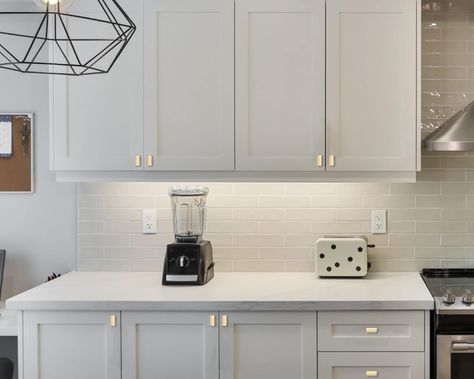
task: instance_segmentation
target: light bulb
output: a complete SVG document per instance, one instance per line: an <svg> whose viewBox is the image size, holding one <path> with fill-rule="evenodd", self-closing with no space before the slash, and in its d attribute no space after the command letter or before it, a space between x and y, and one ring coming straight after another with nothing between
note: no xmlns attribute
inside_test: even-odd
<svg viewBox="0 0 474 379"><path fill-rule="evenodd" d="M55 11L60 10L61 12L65 10L70 7L74 0L33 0L35 4L36 4L44 10L48 7L50 11Z"/></svg>

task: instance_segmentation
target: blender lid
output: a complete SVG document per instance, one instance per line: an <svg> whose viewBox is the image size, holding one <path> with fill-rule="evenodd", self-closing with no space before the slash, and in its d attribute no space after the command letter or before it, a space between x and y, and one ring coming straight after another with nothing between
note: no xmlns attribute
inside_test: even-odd
<svg viewBox="0 0 474 379"><path fill-rule="evenodd" d="M209 192L209 188L207 187L195 186L174 186L169 188L169 195L172 196L204 196L208 194Z"/></svg>

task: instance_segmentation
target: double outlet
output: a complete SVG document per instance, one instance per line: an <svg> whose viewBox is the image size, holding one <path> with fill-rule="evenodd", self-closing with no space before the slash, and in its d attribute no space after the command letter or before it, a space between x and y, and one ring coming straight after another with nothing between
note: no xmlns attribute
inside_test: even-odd
<svg viewBox="0 0 474 379"><path fill-rule="evenodd" d="M157 214L156 210L143 210L143 234L156 234L157 232Z"/></svg>

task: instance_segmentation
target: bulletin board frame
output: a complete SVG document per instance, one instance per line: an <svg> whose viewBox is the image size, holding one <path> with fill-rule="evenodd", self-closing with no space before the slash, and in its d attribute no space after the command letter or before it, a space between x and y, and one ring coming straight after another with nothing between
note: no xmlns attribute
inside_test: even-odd
<svg viewBox="0 0 474 379"><path fill-rule="evenodd" d="M0 195L5 194L31 194L35 192L35 174L36 170L35 161L35 155L36 151L35 146L35 125L34 114L31 112L0 112L0 116L22 117L26 117L30 119L30 124L28 140L29 141L28 148L28 152L30 156L30 175L30 190L20 190L16 191L6 190L0 190ZM19 153L17 154L21 154L21 152L16 152L16 149L12 154ZM16 146L17 150L20 147Z"/></svg>

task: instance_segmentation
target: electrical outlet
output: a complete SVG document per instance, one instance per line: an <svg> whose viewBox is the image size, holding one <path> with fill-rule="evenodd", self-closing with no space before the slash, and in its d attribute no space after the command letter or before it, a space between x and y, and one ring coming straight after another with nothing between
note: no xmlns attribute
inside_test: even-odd
<svg viewBox="0 0 474 379"><path fill-rule="evenodd" d="M156 210L143 210L143 234L156 234L157 232L157 217Z"/></svg>
<svg viewBox="0 0 474 379"><path fill-rule="evenodd" d="M387 212L384 208L384 210L372 210L372 233L375 234L385 234L387 229L386 224L386 216Z"/></svg>

